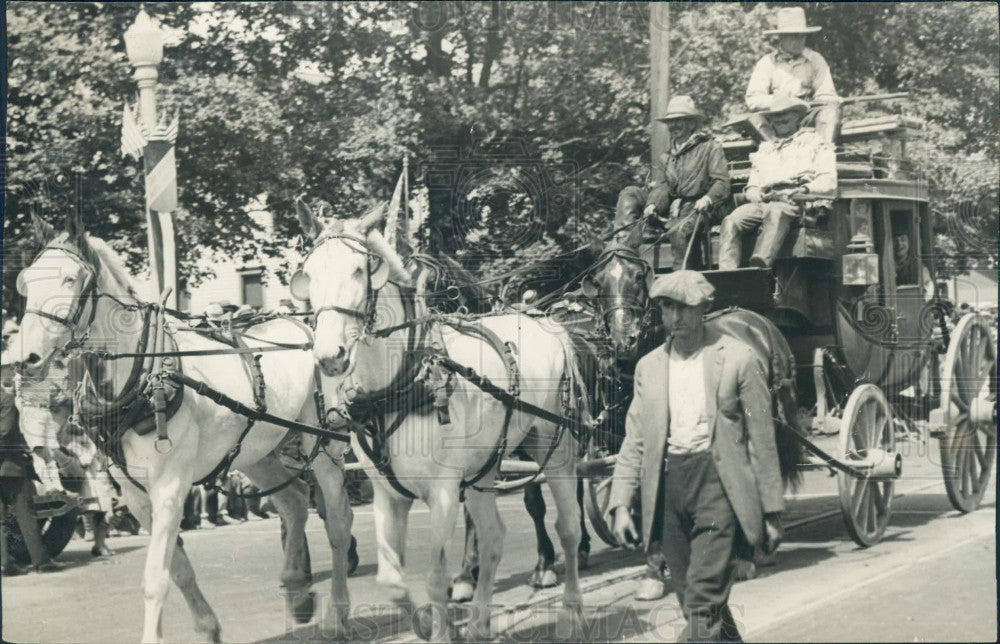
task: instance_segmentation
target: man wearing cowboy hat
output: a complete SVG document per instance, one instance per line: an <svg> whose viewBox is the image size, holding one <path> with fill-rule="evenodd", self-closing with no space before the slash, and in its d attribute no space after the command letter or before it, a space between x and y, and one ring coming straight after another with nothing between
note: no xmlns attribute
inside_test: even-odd
<svg viewBox="0 0 1000 644"><path fill-rule="evenodd" d="M748 203L740 206L723 220L720 233L719 270L732 270L739 267L742 235L760 226L761 230L750 262L751 266L767 268L773 264L793 220L799 216L801 195L834 193L837 187L836 158L833 147L811 128L801 127L801 122L809 108L808 104L798 98L776 97L772 107L765 114L777 138L762 142L757 152L750 155L751 169L745 192Z"/></svg>
<svg viewBox="0 0 1000 644"><path fill-rule="evenodd" d="M700 272L683 270L656 278L649 296L658 301L668 338L664 346L640 359L635 372L635 391L626 422L626 436L617 457L608 504L613 514L613 531L621 543L636 543L639 537L628 509L637 490L641 496L643 543L648 545L658 530L671 577L687 622L679 641L739 641L740 636L728 604L737 550L746 553L751 544L771 553L780 543L783 490L779 470L766 370L749 345L705 327L704 315L714 298L714 289Z"/></svg>
<svg viewBox="0 0 1000 644"><path fill-rule="evenodd" d="M660 164L654 164L651 187L648 191L636 186L626 187L619 196L613 228L618 230L636 220L641 206L644 215L657 217L655 224L666 227L672 249L674 270L681 269L689 241L699 217L711 217L716 211L716 206L728 198L730 190L729 172L722 146L709 134L702 129L705 118L690 96L680 95L669 100L666 113L655 119L668 125L672 146L669 151L661 155ZM700 266L700 256L689 259L688 265Z"/></svg>
<svg viewBox="0 0 1000 644"><path fill-rule="evenodd" d="M820 27L808 26L803 9L798 7L778 9L776 28L764 31L764 35L778 35L778 45L775 51L764 56L757 63L751 75L746 92L746 102L749 108L756 112L772 108L775 100L780 97L793 97L809 102L822 104L815 114L817 129L829 142L833 139L839 117L840 99L835 88L829 67L822 55L805 46L806 34L821 31Z"/></svg>

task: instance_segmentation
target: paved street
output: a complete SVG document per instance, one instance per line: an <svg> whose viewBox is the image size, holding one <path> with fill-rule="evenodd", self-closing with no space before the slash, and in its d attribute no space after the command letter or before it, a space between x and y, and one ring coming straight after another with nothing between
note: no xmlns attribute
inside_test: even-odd
<svg viewBox="0 0 1000 644"><path fill-rule="evenodd" d="M735 587L732 604L746 639L760 641L949 641L993 641L997 630L995 559L996 517L993 496L974 514L961 516L950 508L941 482L935 443L929 455L906 454L893 520L881 545L863 551L846 536L837 508L835 480L820 472L808 473L804 487L789 501L789 530L776 566ZM55 575L33 575L3 580L3 639L18 642L135 642L141 631L142 607L140 584L145 537L112 538L117 557L93 563L86 542L74 541L62 557L70 569ZM297 626L285 619L278 581L281 557L276 518L183 533L203 590L221 619L227 641L298 641L323 637L314 625ZM652 605L634 601L634 581L641 569L638 554L609 549L597 541L585 577L587 629L591 640L670 641L676 637L683 622L673 596ZM499 499L508 532L495 597L494 628L505 642L551 639L561 587L536 593L524 586L535 557L533 533L518 496ZM358 507L355 524L362 564L350 582L358 638L415 641L407 615L390 605L373 581L375 569L371 507ZM411 514L408 579L417 605L426 597L422 578L431 557L427 548L428 512L419 506ZM308 526L317 593L327 593L331 558L319 517L312 515ZM189 641L197 639L180 593L173 589L164 615L167 641ZM457 537L449 554L453 570L459 562L461 543Z"/></svg>

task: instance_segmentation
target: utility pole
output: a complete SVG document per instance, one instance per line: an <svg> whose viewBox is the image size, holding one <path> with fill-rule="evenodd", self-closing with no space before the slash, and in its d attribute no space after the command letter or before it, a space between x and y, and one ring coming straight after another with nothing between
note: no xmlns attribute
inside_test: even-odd
<svg viewBox="0 0 1000 644"><path fill-rule="evenodd" d="M659 163L660 155L666 152L669 146L669 135L666 124L653 120L666 113L670 90L669 80L670 76L669 41L669 2L651 2L650 6L650 102L651 160L653 164Z"/></svg>

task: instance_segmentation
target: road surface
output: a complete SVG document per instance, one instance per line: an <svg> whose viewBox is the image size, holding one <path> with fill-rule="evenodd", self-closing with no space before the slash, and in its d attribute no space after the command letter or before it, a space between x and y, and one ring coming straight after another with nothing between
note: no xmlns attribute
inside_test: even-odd
<svg viewBox="0 0 1000 644"><path fill-rule="evenodd" d="M751 641L994 641L997 632L995 488L975 514L961 515L951 509L944 492L935 442L929 450L904 442L904 477L898 482L895 514L882 544L861 550L848 538L836 508L836 481L823 472L810 472L798 494L789 497L788 532L776 566L762 569L757 578L735 585L731 603L745 637ZM133 642L140 636L142 620L141 574L146 536L112 538L115 557L96 561L89 557L90 544L76 539L60 558L69 568L59 573L2 579L3 638L15 642ZM183 533L203 591L220 617L225 641L297 642L323 639L323 632L313 623L299 626L286 617L278 581L281 559L277 519L254 521ZM638 553L608 548L595 539L590 569L585 572L585 628L592 641L672 641L683 622L673 595L651 605L634 600L634 587L642 567ZM533 532L518 495L498 499L508 532L498 578L493 623L499 641L551 640L562 587L536 592L524 586L535 561ZM387 601L385 592L374 584L375 562L371 507L357 507L354 532L360 544L361 566L349 583L354 605L356 639L416 642L407 613ZM418 504L411 515L407 578L417 606L426 599L422 578L430 560L428 512ZM168 599L163 626L167 642L199 641L180 593L173 589ZM307 527L313 558L316 591L325 597L329 587L330 553L320 519L312 514ZM461 559L460 527L448 555L453 570ZM554 540L553 511L547 520Z"/></svg>

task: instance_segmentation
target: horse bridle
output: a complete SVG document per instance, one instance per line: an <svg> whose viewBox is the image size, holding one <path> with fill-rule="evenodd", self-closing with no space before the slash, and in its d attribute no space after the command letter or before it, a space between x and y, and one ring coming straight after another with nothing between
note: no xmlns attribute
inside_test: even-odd
<svg viewBox="0 0 1000 644"><path fill-rule="evenodd" d="M629 302L620 296L617 296L609 307L605 307L603 298L598 298L598 306L605 329L609 328L608 317L614 312L620 310L631 311L641 318L647 316L650 310L648 297L642 305L635 301ZM593 271L602 270L614 257L633 264L637 264L643 268L643 278L651 270L648 264L636 253L629 249L617 248L606 251L596 264Z"/></svg>
<svg viewBox="0 0 1000 644"><path fill-rule="evenodd" d="M71 314L63 317L38 309L25 309L24 314L32 314L58 323L68 328L73 336L67 346L80 341L77 337L78 325L88 301L91 303L89 319L83 328L87 329L93 323L96 316L98 295L97 290L97 276L98 270L94 264L88 260L76 246L61 242L54 242L45 246L36 256L32 263L47 250L59 250L67 253L87 271L86 283L79 296L79 304ZM26 288L23 270L17 279L17 290L20 295L25 296Z"/></svg>
<svg viewBox="0 0 1000 644"><path fill-rule="evenodd" d="M364 310L353 309L331 304L321 306L313 312L313 331L317 328L319 315L326 311L332 311L352 317L358 320L362 323L364 334L370 333L374 325L375 321L379 291L372 287L372 276L373 272L372 260L386 261L368 249L364 238L350 233L342 232L324 234L315 241L312 247L303 258L295 274L304 274L303 267L310 256L322 245L328 241L335 239L348 240L361 246L357 248L350 244L346 244L354 251L366 255L366 290Z"/></svg>

